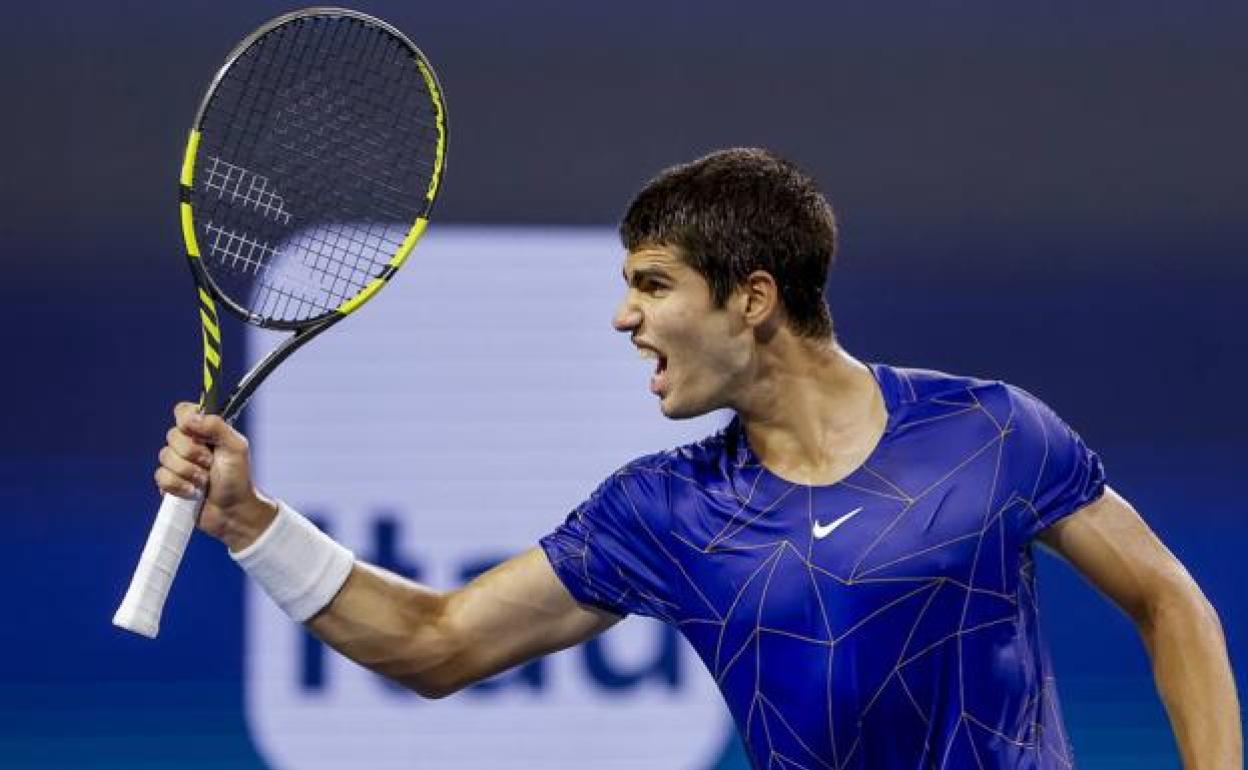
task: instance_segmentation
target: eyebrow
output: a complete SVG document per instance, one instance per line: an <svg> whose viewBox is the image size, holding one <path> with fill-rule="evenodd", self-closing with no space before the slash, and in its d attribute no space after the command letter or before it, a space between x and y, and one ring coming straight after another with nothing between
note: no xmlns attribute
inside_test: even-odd
<svg viewBox="0 0 1248 770"><path fill-rule="evenodd" d="M660 268L639 268L633 271L631 282L627 270L622 268L622 276L626 284L632 286L636 286L643 280L648 278L661 280L669 282L673 280L669 274Z"/></svg>

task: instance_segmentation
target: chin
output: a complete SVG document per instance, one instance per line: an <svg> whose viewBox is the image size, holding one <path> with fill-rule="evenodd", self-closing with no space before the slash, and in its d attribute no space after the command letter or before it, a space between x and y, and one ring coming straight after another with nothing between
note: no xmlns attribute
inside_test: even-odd
<svg viewBox="0 0 1248 770"><path fill-rule="evenodd" d="M701 416L713 411L714 407L707 407L695 404L681 403L675 399L669 394L661 398L660 409L665 417L675 420L688 419Z"/></svg>

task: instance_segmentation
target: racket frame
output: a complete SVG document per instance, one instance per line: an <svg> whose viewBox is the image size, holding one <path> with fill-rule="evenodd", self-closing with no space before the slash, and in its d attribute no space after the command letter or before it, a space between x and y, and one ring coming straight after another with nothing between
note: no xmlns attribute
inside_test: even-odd
<svg viewBox="0 0 1248 770"><path fill-rule="evenodd" d="M230 424L236 419L258 386L287 358L299 348L371 299L389 280L406 259L426 228L445 168L448 128L447 111L440 83L429 61L411 39L388 22L355 10L329 6L318 6L286 13L263 24L237 44L214 76L197 109L184 153L179 186L180 217L186 255L198 293L204 351L203 380L200 408L204 414L219 414ZM408 48L424 80L435 108L435 126L438 133L433 172L426 192L424 207L387 267L361 291L332 310L311 318L298 321L267 319L242 307L221 290L203 265L195 231L191 192L202 123L216 91L232 67L256 42L283 25L314 16L346 17L381 28ZM219 388L222 345L217 301L242 321L261 328L295 332L253 366L239 382L221 409Z"/></svg>

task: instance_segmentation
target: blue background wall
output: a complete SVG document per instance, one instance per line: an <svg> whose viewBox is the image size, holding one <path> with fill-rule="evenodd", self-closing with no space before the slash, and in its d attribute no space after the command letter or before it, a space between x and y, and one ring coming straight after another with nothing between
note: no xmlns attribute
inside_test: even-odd
<svg viewBox="0 0 1248 770"><path fill-rule="evenodd" d="M359 4L404 28L437 64L450 102L453 147L438 221L543 224L612 222L640 183L662 167L725 145L766 144L815 173L842 216L844 249L829 290L841 340L859 357L1008 379L1045 398L1103 454L1111 477L1185 562L1220 610L1244 690L1248 524L1241 490L1248 423L1243 407L1248 155L1247 5L1229 2L1046 3L1009 10L991 2L846 4L641 1L623 5L557 3ZM173 400L194 397L200 351L175 216L175 177L186 130L204 85L234 41L287 4L99 2L21 7L0 26L0 70L6 99L0 137L7 152L0 180L0 293L5 441L0 448L6 610L0 623L0 767L259 767L241 717L240 577L215 543L196 541L177 588L197 609L172 615L156 644L123 635L107 624L155 508L150 475ZM1041 577L1068 723L1083 767L1174 767L1174 748L1133 627L1060 564L1046 559Z"/></svg>

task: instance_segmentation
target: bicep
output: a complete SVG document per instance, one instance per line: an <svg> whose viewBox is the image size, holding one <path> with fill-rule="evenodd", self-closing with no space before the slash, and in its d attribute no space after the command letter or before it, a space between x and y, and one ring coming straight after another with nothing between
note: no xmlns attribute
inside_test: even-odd
<svg viewBox="0 0 1248 770"><path fill-rule="evenodd" d="M532 548L496 566L448 596L444 612L446 629L456 641L456 652L446 666L458 686L487 677L538 656L574 645L600 633L620 620L619 616L577 603L554 571L541 548Z"/></svg>
<svg viewBox="0 0 1248 770"><path fill-rule="evenodd" d="M1184 567L1126 500L1107 486L1099 498L1041 532L1038 539L1069 562L1078 572L1137 622L1147 619L1158 602L1177 592L1201 594Z"/></svg>

